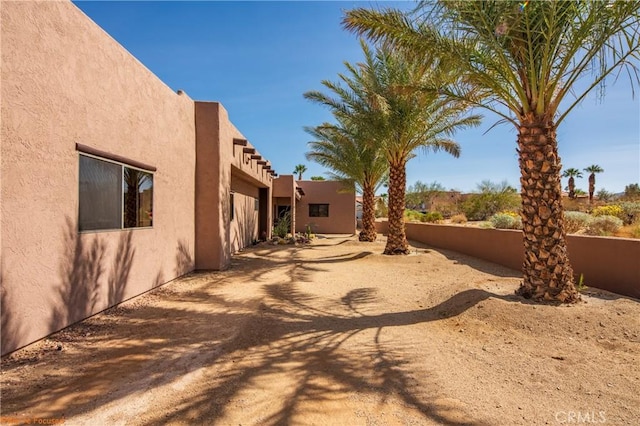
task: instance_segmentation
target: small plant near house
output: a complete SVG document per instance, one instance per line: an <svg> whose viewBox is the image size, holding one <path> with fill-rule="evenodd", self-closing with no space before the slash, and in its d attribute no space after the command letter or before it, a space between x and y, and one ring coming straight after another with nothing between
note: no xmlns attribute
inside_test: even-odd
<svg viewBox="0 0 640 426"><path fill-rule="evenodd" d="M586 229L586 233L589 235L602 236L607 236L615 234L622 226L623 224L622 220L614 216L608 216L603 216L595 217L589 222Z"/></svg>
<svg viewBox="0 0 640 426"><path fill-rule="evenodd" d="M462 224L467 223L467 219L465 215L463 214L457 214L453 216L450 219L452 223L457 224Z"/></svg>
<svg viewBox="0 0 640 426"><path fill-rule="evenodd" d="M422 214L420 218L419 217L420 222L427 223L438 223L442 222L444 218L443 217L441 213L437 212L427 212L426 214Z"/></svg>
<svg viewBox="0 0 640 426"><path fill-rule="evenodd" d="M276 223L273 229L273 234L281 238L285 238L289 232L291 224L291 217L289 211L277 219Z"/></svg>
<svg viewBox="0 0 640 426"><path fill-rule="evenodd" d="M577 211L568 211L564 213L565 219L564 223L565 227L566 234L573 234L586 229L589 223L592 219L592 216L586 213Z"/></svg>
<svg viewBox="0 0 640 426"><path fill-rule="evenodd" d="M577 284L576 288L579 292L583 292L588 288L584 283L584 274L581 273L580 276L579 280Z"/></svg>
<svg viewBox="0 0 640 426"><path fill-rule="evenodd" d="M494 228L499 229L523 229L521 217L517 213L509 212L502 212L494 215L489 219Z"/></svg>

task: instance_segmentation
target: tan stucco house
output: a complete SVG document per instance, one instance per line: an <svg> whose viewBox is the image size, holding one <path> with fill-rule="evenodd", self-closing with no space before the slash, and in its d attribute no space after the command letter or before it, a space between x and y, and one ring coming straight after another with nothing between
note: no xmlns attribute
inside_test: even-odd
<svg viewBox="0 0 640 426"><path fill-rule="evenodd" d="M277 177L271 165L231 122L225 109L220 103L195 101L182 91L174 92L69 1L1 3L1 123L0 226L1 353L5 354L96 313L196 269L217 270L228 268L232 254L260 239L270 238L273 218L286 203L298 212L292 230L303 231L308 223L316 224L315 232L355 233L355 195L338 193L335 183L295 182L292 176Z"/></svg>

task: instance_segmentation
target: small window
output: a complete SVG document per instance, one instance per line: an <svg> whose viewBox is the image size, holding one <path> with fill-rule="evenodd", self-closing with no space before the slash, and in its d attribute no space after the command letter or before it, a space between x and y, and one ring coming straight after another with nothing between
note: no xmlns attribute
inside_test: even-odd
<svg viewBox="0 0 640 426"><path fill-rule="evenodd" d="M79 171L79 231L109 230L142 227L151 227L153 214L153 174L148 172L126 166L122 164L80 154Z"/></svg>
<svg viewBox="0 0 640 426"><path fill-rule="evenodd" d="M309 204L309 217L329 217L329 204Z"/></svg>
<svg viewBox="0 0 640 426"><path fill-rule="evenodd" d="M230 195L230 221L233 221L234 219L234 209L235 211L234 204L234 192L231 192Z"/></svg>

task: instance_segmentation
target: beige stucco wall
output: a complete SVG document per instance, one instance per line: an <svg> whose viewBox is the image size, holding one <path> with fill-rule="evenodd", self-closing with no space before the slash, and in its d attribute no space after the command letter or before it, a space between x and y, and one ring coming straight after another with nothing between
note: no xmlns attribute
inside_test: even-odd
<svg viewBox="0 0 640 426"><path fill-rule="evenodd" d="M194 247L194 192L195 154L194 103L187 95L177 95L70 2L2 2L1 49L2 60L1 115L1 210L2 352L6 353L120 301L141 293L193 269ZM76 142L157 167L154 179L154 229L77 233L79 159Z"/></svg>
<svg viewBox="0 0 640 426"><path fill-rule="evenodd" d="M293 175L282 175L274 180L273 187L273 209L272 214L274 218L276 217L278 208L280 206L290 206L290 233L294 234L296 227L297 214L296 197L296 192L297 184Z"/></svg>
<svg viewBox="0 0 640 426"><path fill-rule="evenodd" d="M606 290L640 299L640 244L640 240L635 239L615 238L575 235L567 235L567 249L576 280L583 274L585 285ZM421 242L436 247L451 250L496 263L520 271L524 260L523 237L521 231L492 229L447 225L406 223L406 233L408 239ZM376 230L385 235L388 231L388 221L376 221Z"/></svg>
<svg viewBox="0 0 640 426"><path fill-rule="evenodd" d="M266 191L260 213L268 224L271 220L271 198L272 176L247 153L242 150L254 148L256 156L258 152L248 141L245 146L234 145L234 139L245 140L245 138L231 122L226 111L222 105L216 102L195 102L196 130L196 190L195 219L196 241L196 268L206 270L222 270L229 266L232 253L251 243L247 236L252 225L253 216L242 217L238 215L232 223L230 211L230 195L233 190L238 190L240 195L251 197L259 196L261 188ZM250 203L241 196L237 196L233 201L239 206ZM265 226L265 231L270 237L270 227ZM237 238L240 232L245 237ZM257 219L258 230L261 220ZM247 223L239 222L247 219Z"/></svg>
<svg viewBox="0 0 640 426"><path fill-rule="evenodd" d="M297 181L297 185L301 187L305 194L296 204L296 232L305 232L308 224L310 224L313 231L317 233L355 234L356 230L356 215L355 192L342 192L343 187L340 182L332 181ZM329 204L329 217L309 217L309 204Z"/></svg>
<svg viewBox="0 0 640 426"><path fill-rule="evenodd" d="M231 188L234 193L234 216L231 222L230 234L231 248L232 252L236 252L250 245L259 238L258 231L258 225L259 215L257 207L257 203L259 196L259 189L250 183L232 174L232 179Z"/></svg>

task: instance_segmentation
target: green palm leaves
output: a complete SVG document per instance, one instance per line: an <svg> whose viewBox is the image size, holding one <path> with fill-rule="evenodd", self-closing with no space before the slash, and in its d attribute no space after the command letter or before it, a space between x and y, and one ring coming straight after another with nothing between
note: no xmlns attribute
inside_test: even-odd
<svg viewBox="0 0 640 426"><path fill-rule="evenodd" d="M406 182L406 162L415 155L415 150L437 151L442 150L456 156L460 154L459 146L451 138L457 129L479 124L480 116L466 114L468 104L442 95L440 88L444 81L453 74L445 68L439 68L424 61L412 61L397 51L380 45L374 52L366 43L361 42L365 61L357 65L346 63L347 75L339 74L340 84L323 80L323 84L330 91L331 96L317 91L304 94L306 98L329 107L340 124L341 134L348 134L363 143L372 155L385 158L389 169L389 234L385 254L408 253L408 246L405 235L403 217ZM331 135L335 141L336 132L333 127ZM327 127L315 129L325 131Z"/></svg>

